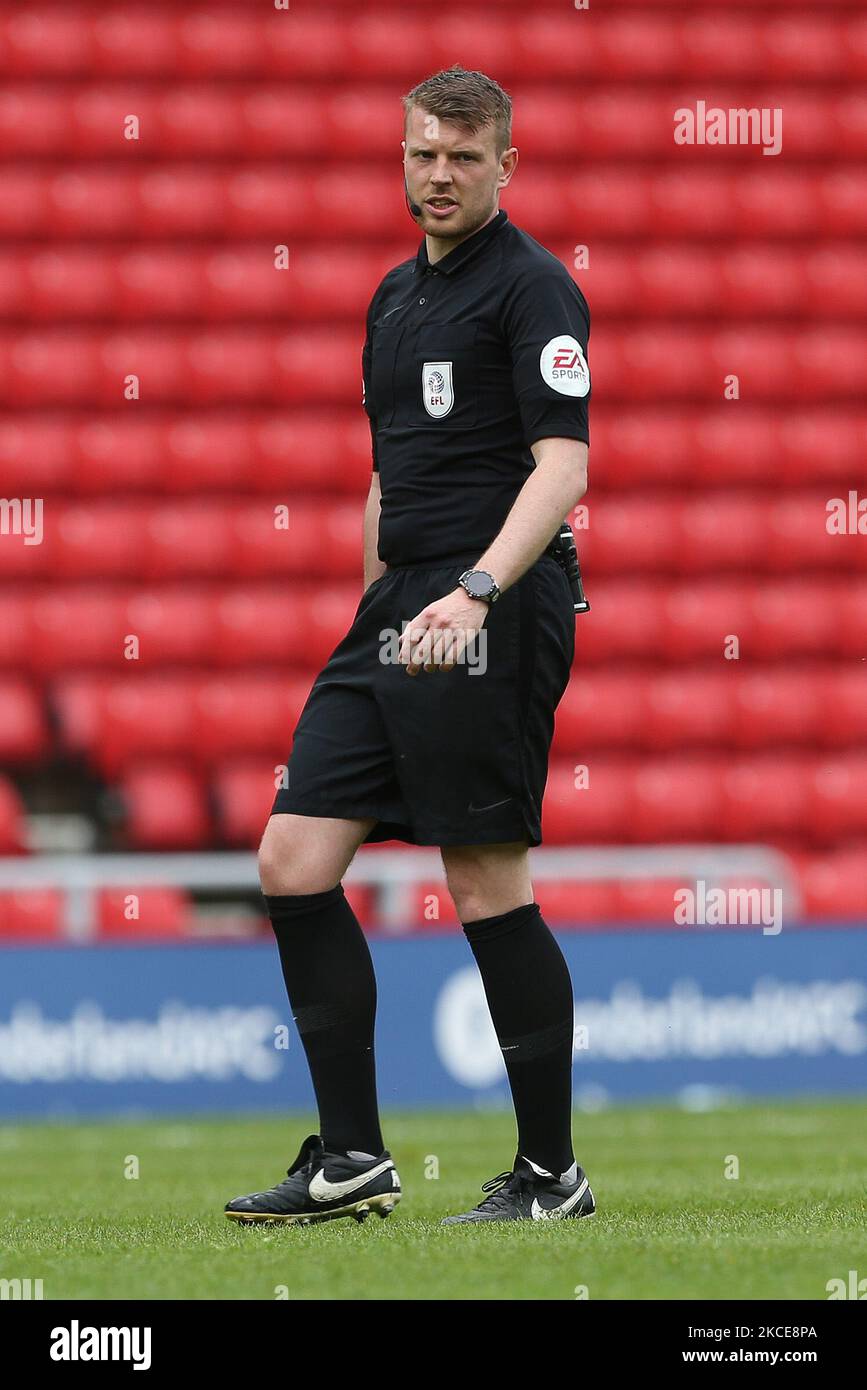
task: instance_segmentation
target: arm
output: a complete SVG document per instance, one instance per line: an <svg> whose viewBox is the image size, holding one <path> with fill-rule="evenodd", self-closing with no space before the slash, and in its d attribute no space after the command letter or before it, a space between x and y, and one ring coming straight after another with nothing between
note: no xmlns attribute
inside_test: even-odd
<svg viewBox="0 0 867 1390"><path fill-rule="evenodd" d="M492 573L502 593L532 566L555 536L561 524L586 491L588 447L584 442L567 438L553 437L537 441L531 448L537 465L522 487L497 537L474 567ZM485 623L489 606L482 600L471 598L459 584L453 591L428 606L408 626L400 641L400 660L408 666L408 674L417 674L419 670L450 669L462 650ZM437 632L450 634L438 657L434 646Z"/></svg>
<svg viewBox="0 0 867 1390"><path fill-rule="evenodd" d="M386 566L378 557L378 538L381 501L381 489L378 471L373 471L364 513L363 530L364 579L365 590L385 572Z"/></svg>
<svg viewBox="0 0 867 1390"><path fill-rule="evenodd" d="M371 369L371 314L376 295L368 310L365 341L362 352L362 404L368 416L371 434L372 472L369 490L365 505L363 521L363 585L365 592L385 571L386 565L378 557L378 541L381 504L381 487L378 466L376 434L376 419L372 408L370 387Z"/></svg>
<svg viewBox="0 0 867 1390"><path fill-rule="evenodd" d="M588 446L579 440L554 437L538 440L531 448L537 465L522 487L498 535L474 567L492 573L502 593L518 580L535 562L555 535L560 525L584 495L587 487ZM487 606L480 600L470 600L479 607Z"/></svg>
<svg viewBox="0 0 867 1390"><path fill-rule="evenodd" d="M537 466L523 484L500 531L474 567L490 572L503 592L517 581L537 560L586 491L589 430L588 411L590 376L586 355L590 330L589 311L580 290L563 268L548 268L540 276L520 277L513 283L503 314L503 331L511 351L515 392L526 441Z"/></svg>

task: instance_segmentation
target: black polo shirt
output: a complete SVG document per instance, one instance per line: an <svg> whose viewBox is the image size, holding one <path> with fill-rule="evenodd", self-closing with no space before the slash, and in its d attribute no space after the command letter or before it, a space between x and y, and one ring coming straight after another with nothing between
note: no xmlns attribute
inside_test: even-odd
<svg viewBox="0 0 867 1390"><path fill-rule="evenodd" d="M432 266L423 240L417 255L387 273L370 302L363 356L364 405L371 424L374 469L379 471L382 497L378 554L388 564L407 564L484 551L498 533L534 463L529 447L541 438L559 436L589 442L587 348L590 324L587 303L564 265L499 211L492 221Z"/></svg>

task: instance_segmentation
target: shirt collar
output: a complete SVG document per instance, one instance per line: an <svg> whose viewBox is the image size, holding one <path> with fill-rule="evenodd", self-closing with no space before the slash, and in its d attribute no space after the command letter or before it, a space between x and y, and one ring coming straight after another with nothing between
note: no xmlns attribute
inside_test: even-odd
<svg viewBox="0 0 867 1390"><path fill-rule="evenodd" d="M461 267L494 237L508 221L508 216L505 210L501 209L490 222L458 245L432 266L428 258L426 243L426 239L422 240L416 259L416 271L423 274L429 269L449 276Z"/></svg>

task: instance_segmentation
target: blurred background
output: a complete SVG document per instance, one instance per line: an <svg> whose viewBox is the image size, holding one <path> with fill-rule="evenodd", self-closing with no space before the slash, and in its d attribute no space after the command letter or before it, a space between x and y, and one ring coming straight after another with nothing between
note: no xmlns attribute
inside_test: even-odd
<svg viewBox="0 0 867 1390"><path fill-rule="evenodd" d="M576 534L592 613L579 619L575 674L559 710L545 809L545 846L534 854L537 899L564 943L591 1043L576 1055L576 1097L589 1107L620 1097L674 1095L699 1106L727 1093L864 1090L867 875L867 536L857 528L866 472L867 21L855 3L624 4L580 10L558 3L273 5L235 4L0 5L0 161L0 1110L8 1114L287 1106L310 1102L300 1049L273 1043L287 1015L253 857L310 683L350 623L361 594L361 512L370 472L369 432L359 397L365 307L382 274L418 246L401 188L402 93L451 62L486 70L512 93L521 167L502 205L573 271L592 307L591 489ZM383 1099L399 1104L499 1104L506 1094L502 1064L436 855L393 844L362 849L345 886L372 942L380 980ZM674 144L674 111L706 105L782 110L782 148ZM675 892L761 888L781 894L783 926L675 924ZM845 510L844 535L828 531L832 498Z"/></svg>

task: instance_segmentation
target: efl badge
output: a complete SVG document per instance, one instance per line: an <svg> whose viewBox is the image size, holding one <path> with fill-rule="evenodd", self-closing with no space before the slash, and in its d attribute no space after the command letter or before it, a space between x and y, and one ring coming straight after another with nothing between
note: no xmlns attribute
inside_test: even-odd
<svg viewBox="0 0 867 1390"><path fill-rule="evenodd" d="M550 340L542 350L540 357L540 372L544 381L558 393L575 397L585 397L590 389L590 378L589 369L579 342L572 335L561 335Z"/></svg>
<svg viewBox="0 0 867 1390"><path fill-rule="evenodd" d="M425 362L422 369L422 389L425 408L429 415L436 418L446 416L451 410L454 403L452 368L452 361L445 362Z"/></svg>

